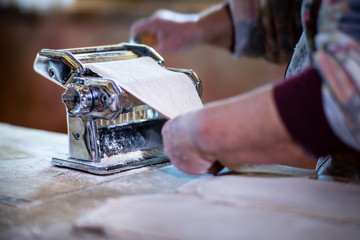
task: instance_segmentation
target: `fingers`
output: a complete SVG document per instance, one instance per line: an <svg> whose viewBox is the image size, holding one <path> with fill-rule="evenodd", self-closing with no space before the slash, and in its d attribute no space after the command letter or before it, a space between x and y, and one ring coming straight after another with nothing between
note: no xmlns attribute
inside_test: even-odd
<svg viewBox="0 0 360 240"><path fill-rule="evenodd" d="M200 175L205 174L210 172L207 171L211 168L212 164L212 163L201 158L199 158L194 155L190 154L186 154L186 155L175 157L171 157L170 159L172 164L184 173L196 175ZM211 172L214 173L214 171Z"/></svg>
<svg viewBox="0 0 360 240"><path fill-rule="evenodd" d="M133 40L137 43L144 44L149 46L153 46L157 45L158 41L158 40L156 36L148 33L139 34L141 33L137 34L136 34L134 38L133 36Z"/></svg>
<svg viewBox="0 0 360 240"><path fill-rule="evenodd" d="M173 21L174 16L173 18L172 16L176 14L175 13L167 10L158 10L158 11L154 13L151 17L138 20L138 21L133 24L130 31L131 33L131 38L133 39L138 35L150 35L157 38L162 38L165 33L167 32L169 27Z"/></svg>
<svg viewBox="0 0 360 240"><path fill-rule="evenodd" d="M131 38L134 39L139 35L142 43L152 46L155 50L161 54L165 54L180 51L186 50L199 43L200 35L196 20L198 19L198 15L194 14L182 14L166 10L162 10L157 12L150 17L149 18L140 20L134 23L131 29ZM145 36L152 41L146 42Z"/></svg>
<svg viewBox="0 0 360 240"><path fill-rule="evenodd" d="M195 145L189 133L190 124L192 124L195 119L193 115L196 113L191 113L179 117L169 121L165 124L162 130L164 149L172 164L182 171L189 174L204 174L209 172L216 173L221 169L218 163L214 165L215 159L214 157L206 155L207 154L201 152Z"/></svg>
<svg viewBox="0 0 360 240"><path fill-rule="evenodd" d="M143 19L138 21L134 23L131 29L131 39L138 43L144 44L152 47L160 54L166 54L167 50L163 46L166 41L166 37L169 33L169 29L166 25L162 19L152 17L148 19Z"/></svg>
<svg viewBox="0 0 360 240"><path fill-rule="evenodd" d="M147 19L141 19L134 23L131 28L130 33L132 39L136 39L134 38L138 35L142 35L146 34L156 36L158 35L159 27L160 27L158 22L155 18L155 20Z"/></svg>

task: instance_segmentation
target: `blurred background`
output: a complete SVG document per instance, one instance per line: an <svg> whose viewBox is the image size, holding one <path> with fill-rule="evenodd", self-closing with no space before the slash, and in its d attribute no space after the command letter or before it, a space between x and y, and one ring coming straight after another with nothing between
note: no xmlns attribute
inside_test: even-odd
<svg viewBox="0 0 360 240"><path fill-rule="evenodd" d="M34 128L66 133L66 120L65 107L61 100L64 89L35 73L33 69L33 62L37 53L43 48L58 49L111 44L129 41L129 33L132 23L141 18L147 17L158 9L167 9L187 13L195 13L222 1L210 0L0 0L0 64L1 76L0 99L1 104L0 121L16 125ZM203 95L202 99L205 103L239 94L266 83L282 78L286 66L270 64L263 60L245 59L235 60L228 51L207 46L199 46L187 52L179 53L164 56L166 67L187 68L193 69L203 82Z"/></svg>

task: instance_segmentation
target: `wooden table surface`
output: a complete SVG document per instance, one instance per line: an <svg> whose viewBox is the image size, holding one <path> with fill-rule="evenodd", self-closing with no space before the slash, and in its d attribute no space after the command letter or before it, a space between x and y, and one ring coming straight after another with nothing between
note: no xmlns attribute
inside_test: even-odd
<svg viewBox="0 0 360 240"><path fill-rule="evenodd" d="M171 165L167 164L142 168L106 176L99 176L64 168L55 167L50 164L52 156L67 153L67 135L18 127L0 123L0 239L220 239L256 239L360 239L360 184L334 182L314 179L307 176L292 177L269 174L237 174L225 173L220 176L194 176L183 174Z"/></svg>

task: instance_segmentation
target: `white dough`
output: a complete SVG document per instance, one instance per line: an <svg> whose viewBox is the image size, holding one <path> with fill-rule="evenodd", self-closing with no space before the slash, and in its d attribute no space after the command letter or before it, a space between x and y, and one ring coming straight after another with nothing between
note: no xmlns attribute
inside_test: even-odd
<svg viewBox="0 0 360 240"><path fill-rule="evenodd" d="M358 204L360 200L360 185L310 180L305 178L267 178L232 176L223 176L194 181L180 190L178 194L161 194L129 196L109 200L102 206L77 220L77 228L88 229L92 227L103 229L110 236L117 238L126 239L130 236L135 239L187 239L195 240L235 239L360 239L360 208Z"/></svg>
<svg viewBox="0 0 360 240"><path fill-rule="evenodd" d="M156 110L164 116L171 119L185 112L203 107L203 105L192 81L186 74L171 71L162 67L150 57L142 57L134 59L86 64L87 67L105 79L110 79L116 81L119 85L122 88L143 102Z"/></svg>

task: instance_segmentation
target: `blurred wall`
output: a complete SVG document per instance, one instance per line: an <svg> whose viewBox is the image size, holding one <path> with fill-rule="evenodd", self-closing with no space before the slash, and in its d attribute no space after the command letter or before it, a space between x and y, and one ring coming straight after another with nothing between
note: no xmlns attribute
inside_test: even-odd
<svg viewBox="0 0 360 240"><path fill-rule="evenodd" d="M155 1L145 0L130 0L126 1L106 0L66 0L73 5L60 8L37 8L33 6L20 8L15 4L2 4L0 10L0 64L1 76L0 99L1 104L0 121L17 125L60 132L66 132L66 121L65 108L60 99L64 89L35 73L32 66L36 55L42 48L50 48L57 49L90 46L123 42L129 40L129 30L132 23L140 18L148 16L156 10L162 8L191 13L200 11L218 2L213 0L159 0ZM187 52L163 56L167 67L191 68L198 74L203 83L203 101L208 102L242 93L265 83L282 78L285 66L279 66L267 63L262 60L254 60L246 59L234 60L228 51L207 46L199 46ZM45 1L32 1L41 3Z"/></svg>

